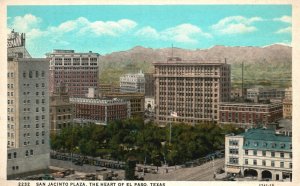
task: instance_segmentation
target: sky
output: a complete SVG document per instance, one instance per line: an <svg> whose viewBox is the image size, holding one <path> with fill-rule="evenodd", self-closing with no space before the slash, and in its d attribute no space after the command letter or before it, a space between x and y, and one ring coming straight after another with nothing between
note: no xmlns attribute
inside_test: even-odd
<svg viewBox="0 0 300 186"><path fill-rule="evenodd" d="M16 32L26 33L26 47L32 57L43 57L47 53L53 51L53 49L72 49L78 52L85 52L92 51L103 55L114 52L128 50L136 46L140 46L152 48L165 48L173 46L175 47L195 50L209 48L216 45L233 46L257 46L261 47L276 44L280 44L291 45L292 38L291 34L292 22L292 9L291 5L142 5L112 5L66 6L59 5L55 6L8 6L7 11L7 30L8 34L13 28Z"/></svg>

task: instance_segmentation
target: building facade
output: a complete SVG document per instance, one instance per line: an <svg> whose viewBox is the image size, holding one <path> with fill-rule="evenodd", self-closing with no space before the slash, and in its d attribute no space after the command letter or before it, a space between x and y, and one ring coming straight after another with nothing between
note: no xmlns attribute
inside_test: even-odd
<svg viewBox="0 0 300 186"><path fill-rule="evenodd" d="M120 77L120 92L130 92L141 93L145 93L145 78L144 73L140 72L136 74L125 74L125 75Z"/></svg>
<svg viewBox="0 0 300 186"><path fill-rule="evenodd" d="M88 92L88 88L91 87L98 88L99 84L99 67L100 69L99 59L100 55L97 53L92 53L91 51L87 53L77 53L73 50L55 50L51 53L47 53L47 57L50 61L50 65L49 88L50 93L54 92L59 84L62 82L66 85L70 97L84 97Z"/></svg>
<svg viewBox="0 0 300 186"><path fill-rule="evenodd" d="M7 90L8 112L7 125L7 148L7 173L8 179L16 177L17 175L26 174L32 172L48 169L50 161L49 130L49 102L48 85L49 65L49 61L45 59L33 58L18 58L8 57Z"/></svg>
<svg viewBox="0 0 300 186"><path fill-rule="evenodd" d="M74 111L73 104L71 104L69 100L69 96L67 91L66 88L63 83L59 85L58 85L57 89L50 97L50 134L54 134L55 135L60 132L61 129L68 127L72 124L74 116Z"/></svg>
<svg viewBox="0 0 300 186"><path fill-rule="evenodd" d="M230 92L231 86L230 73L231 75L230 65L219 61L207 61L187 60L183 60L179 58L168 58L166 62L162 62L154 63L155 71L154 75L155 81L155 89L156 121L160 123L166 123L170 121L181 122L195 124L202 121L215 121L219 119L218 108L220 102L230 101ZM178 117L176 118L170 118L170 112L176 112Z"/></svg>
<svg viewBox="0 0 300 186"><path fill-rule="evenodd" d="M278 120L282 119L282 103L260 104L262 103L241 103L229 102L227 103L220 103L219 108L219 123L222 124L234 124L239 126L240 127L248 127L263 124L265 125L269 123L278 121Z"/></svg>
<svg viewBox="0 0 300 186"><path fill-rule="evenodd" d="M146 73L144 74L145 78L145 97L153 97L154 99L154 89L155 91L154 84L154 78L153 73Z"/></svg>
<svg viewBox="0 0 300 186"><path fill-rule="evenodd" d="M276 134L275 130L263 128L257 128L253 129L248 129L245 133L238 135L225 135L225 172L228 174L238 174L245 177L255 177L259 180L269 180L278 181L287 180L291 181L292 177L292 144L291 137Z"/></svg>
<svg viewBox="0 0 300 186"><path fill-rule="evenodd" d="M125 101L129 101L130 102L131 116L134 117L142 117L144 116L145 104L145 97L143 93L129 93L131 92L126 93L118 92L120 93L114 92L110 92L112 93L103 93L102 96L103 97L111 99L118 98L116 99L121 99Z"/></svg>
<svg viewBox="0 0 300 186"><path fill-rule="evenodd" d="M89 98L70 98L70 102L75 105L74 106L75 112L74 121L78 123L90 123L90 122L98 124L107 125L110 121L126 119L130 117L131 115L130 102L119 99L111 99Z"/></svg>
<svg viewBox="0 0 300 186"><path fill-rule="evenodd" d="M282 100L285 96L285 90L283 89L276 89L258 88L250 88L252 89L247 89L247 99L252 100L258 99L259 100L265 100L276 99L280 99Z"/></svg>
<svg viewBox="0 0 300 186"><path fill-rule="evenodd" d="M99 86L99 92L100 94L104 93L115 92L120 92L120 86L116 86L112 84L105 84L101 83Z"/></svg>
<svg viewBox="0 0 300 186"><path fill-rule="evenodd" d="M283 101L283 118L288 119L292 119L292 105L293 107L292 100L292 87L285 89L285 97Z"/></svg>

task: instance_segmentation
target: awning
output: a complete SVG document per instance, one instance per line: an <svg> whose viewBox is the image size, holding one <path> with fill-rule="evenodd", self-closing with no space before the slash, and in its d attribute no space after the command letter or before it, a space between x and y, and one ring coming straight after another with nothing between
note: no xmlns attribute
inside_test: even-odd
<svg viewBox="0 0 300 186"><path fill-rule="evenodd" d="M241 171L240 168L228 167L227 169L226 167L226 172L229 173L235 173L236 174L240 172Z"/></svg>

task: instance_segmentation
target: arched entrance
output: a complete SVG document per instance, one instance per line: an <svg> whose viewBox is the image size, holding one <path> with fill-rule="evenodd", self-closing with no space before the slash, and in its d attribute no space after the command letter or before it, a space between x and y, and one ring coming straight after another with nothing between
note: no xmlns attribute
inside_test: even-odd
<svg viewBox="0 0 300 186"><path fill-rule="evenodd" d="M262 172L262 179L267 179L271 180L272 178L272 173L270 171L266 170L265 170L263 171Z"/></svg>
<svg viewBox="0 0 300 186"><path fill-rule="evenodd" d="M257 177L258 175L257 171L253 169L246 169L244 172L244 177Z"/></svg>

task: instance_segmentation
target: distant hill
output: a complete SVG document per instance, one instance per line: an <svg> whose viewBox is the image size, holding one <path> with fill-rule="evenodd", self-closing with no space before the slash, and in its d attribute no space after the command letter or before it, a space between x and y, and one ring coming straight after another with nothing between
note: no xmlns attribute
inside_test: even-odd
<svg viewBox="0 0 300 186"><path fill-rule="evenodd" d="M225 60L225 57L228 64L232 64L232 76L233 86L239 86L241 83L241 64L244 63L244 81L247 87L258 85L277 87L286 87L291 86L292 68L292 47L276 44L264 47L235 47L217 46L207 49L202 49L190 50L178 48L165 48L159 49L145 48L141 46L138 46L126 51L115 52L103 56L101 60L103 65L100 78L101 82L118 84L119 78L122 75L129 72L136 72L141 69L145 72L153 72L153 62L164 61L173 54L174 57L179 57L183 59L216 59Z"/></svg>

